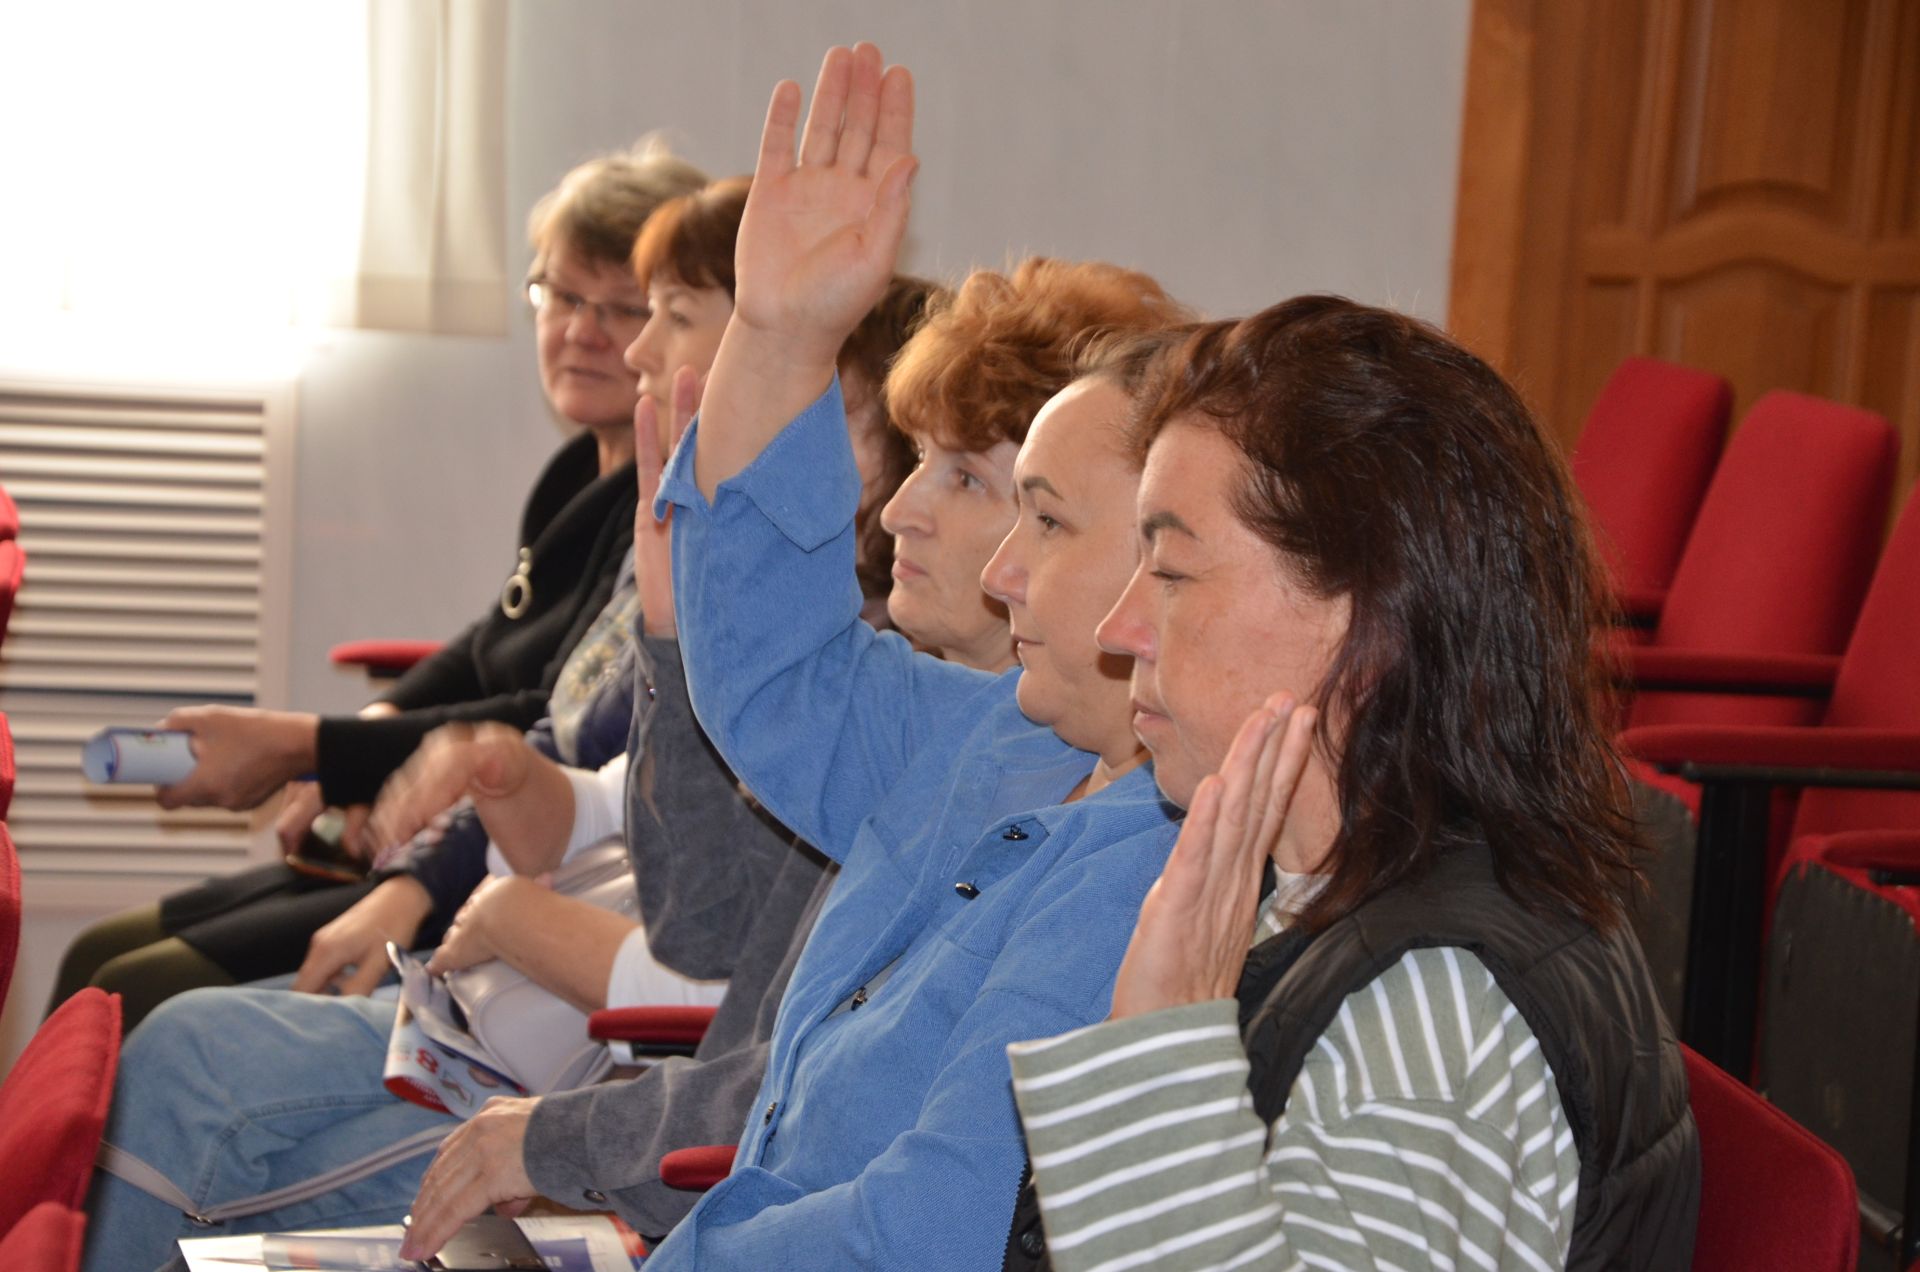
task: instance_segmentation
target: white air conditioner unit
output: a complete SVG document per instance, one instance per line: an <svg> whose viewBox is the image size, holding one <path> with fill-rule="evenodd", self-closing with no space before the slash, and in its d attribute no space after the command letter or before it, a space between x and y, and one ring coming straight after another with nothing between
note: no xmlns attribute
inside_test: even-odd
<svg viewBox="0 0 1920 1272"><path fill-rule="evenodd" d="M144 898L263 856L267 841L248 817L211 810L164 813L146 789L90 786L79 772L80 741L100 726L151 722L175 706L211 702L276 706L285 703L291 545L293 385L143 386L43 382L0 378L0 482L20 507L26 574L9 631L0 647L0 703L15 736L19 773L9 824L35 894L46 901L76 890L101 903Z"/></svg>

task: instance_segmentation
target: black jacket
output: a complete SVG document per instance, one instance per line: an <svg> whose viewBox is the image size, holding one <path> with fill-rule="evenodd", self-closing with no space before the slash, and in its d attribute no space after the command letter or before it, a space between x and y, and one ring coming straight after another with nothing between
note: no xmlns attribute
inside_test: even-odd
<svg viewBox="0 0 1920 1272"><path fill-rule="evenodd" d="M331 807L371 802L387 776L406 760L426 733L446 722L495 720L528 730L545 714L548 696L566 658L609 599L632 536L637 494L633 463L599 476L597 441L584 432L563 445L544 469L524 509L519 541L524 559L508 575L525 574L527 595L524 611L510 618L501 599L493 600L485 615L399 679L382 697L402 709L399 716L369 720L354 716L322 718L317 735L317 769L323 796Z"/></svg>

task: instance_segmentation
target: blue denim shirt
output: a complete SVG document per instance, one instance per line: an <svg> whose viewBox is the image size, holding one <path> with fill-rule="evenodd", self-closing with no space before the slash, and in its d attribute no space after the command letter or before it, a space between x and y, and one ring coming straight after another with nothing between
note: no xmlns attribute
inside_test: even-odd
<svg viewBox="0 0 1920 1272"><path fill-rule="evenodd" d="M1004 1051L1008 1042L1062 1032L1103 1018L1142 899L1162 868L1178 827L1144 767L1077 803L1060 804L1096 759L1022 717L1013 698L1018 672L997 677L936 660L860 622L852 523L860 492L837 382L708 504L692 481L693 443L683 441L661 490L675 508L674 573L679 629L695 711L732 768L782 822L843 864L840 877L803 953L780 1009L766 1074L731 1176L710 1192L649 1259L648 1270L769 1267L970 1269L999 1265L1025 1157Z"/></svg>

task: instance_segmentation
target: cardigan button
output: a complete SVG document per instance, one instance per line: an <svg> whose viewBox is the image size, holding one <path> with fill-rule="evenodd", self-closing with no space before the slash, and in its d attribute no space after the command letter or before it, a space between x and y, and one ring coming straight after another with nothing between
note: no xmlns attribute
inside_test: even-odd
<svg viewBox="0 0 1920 1272"><path fill-rule="evenodd" d="M1040 1225L1036 1223L1027 1228L1019 1237L1019 1246L1022 1252L1031 1258L1039 1258L1045 1251L1046 1247L1043 1233Z"/></svg>
<svg viewBox="0 0 1920 1272"><path fill-rule="evenodd" d="M868 991L864 985L855 990L850 999L849 1010L855 1010L868 1001Z"/></svg>
<svg viewBox="0 0 1920 1272"><path fill-rule="evenodd" d="M979 890L972 882L960 881L953 885L954 891L963 898L967 900L975 899L979 894Z"/></svg>
<svg viewBox="0 0 1920 1272"><path fill-rule="evenodd" d="M588 1201L597 1204L605 1204L608 1200L605 1193L596 1189L587 1189L583 1191L584 1198Z"/></svg>
<svg viewBox="0 0 1920 1272"><path fill-rule="evenodd" d="M1016 825L1007 829L1002 836L1004 840L1012 842L1025 841L1029 836Z"/></svg>

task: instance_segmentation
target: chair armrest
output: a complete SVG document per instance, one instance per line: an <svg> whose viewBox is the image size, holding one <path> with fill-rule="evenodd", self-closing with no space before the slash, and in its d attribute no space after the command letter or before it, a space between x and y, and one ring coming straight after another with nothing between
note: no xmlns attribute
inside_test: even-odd
<svg viewBox="0 0 1920 1272"><path fill-rule="evenodd" d="M1865 870L1876 885L1920 886L1920 830L1861 830L1829 833L1822 836L1824 847L1819 860L1834 867Z"/></svg>
<svg viewBox="0 0 1920 1272"><path fill-rule="evenodd" d="M363 640L340 643L330 650L330 661L337 666L358 666L376 678L395 678L438 651L444 642L416 640Z"/></svg>
<svg viewBox="0 0 1920 1272"><path fill-rule="evenodd" d="M1650 629L1656 625L1668 594L1666 589L1649 588L1616 589L1615 597L1623 624L1628 627Z"/></svg>
<svg viewBox="0 0 1920 1272"><path fill-rule="evenodd" d="M1814 726L1706 726L1660 725L1625 730L1618 739L1622 750L1659 768L1694 781L1747 781L1781 785L1920 789L1920 730L1833 728Z"/></svg>
<svg viewBox="0 0 1920 1272"><path fill-rule="evenodd" d="M588 1025L589 1036L596 1040L626 1042L642 1050L686 1054L692 1052L705 1036L717 1009L713 1007L666 1006L643 1006L605 1009L590 1014Z"/></svg>
<svg viewBox="0 0 1920 1272"><path fill-rule="evenodd" d="M737 1151L737 1145L725 1144L681 1149L666 1154L661 1161L660 1175L662 1182L675 1189L703 1192L715 1186L730 1174Z"/></svg>
<svg viewBox="0 0 1920 1272"><path fill-rule="evenodd" d="M1644 691L1692 691L1824 698L1830 696L1842 660L1836 655L1736 654L1642 646L1621 649L1620 656L1631 687Z"/></svg>

